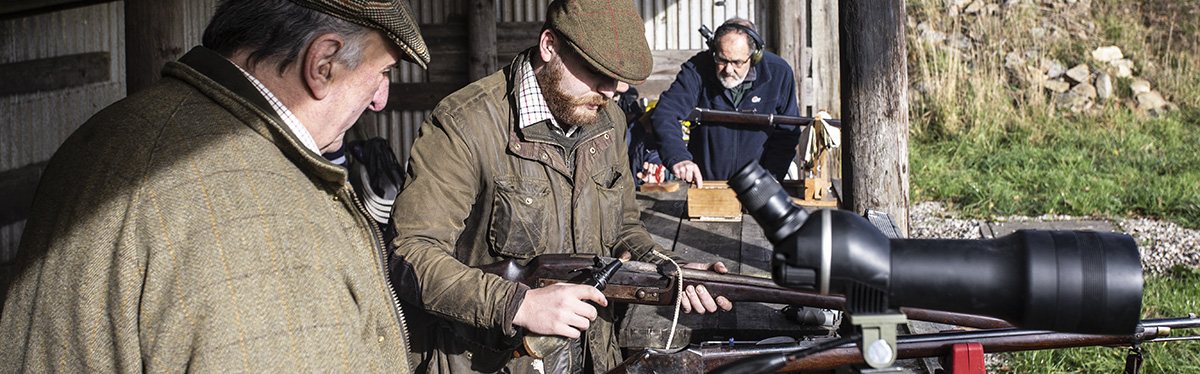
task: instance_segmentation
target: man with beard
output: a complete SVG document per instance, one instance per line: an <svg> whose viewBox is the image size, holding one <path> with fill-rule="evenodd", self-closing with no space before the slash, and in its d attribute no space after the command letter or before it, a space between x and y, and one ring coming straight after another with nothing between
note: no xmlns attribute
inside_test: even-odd
<svg viewBox="0 0 1200 374"><path fill-rule="evenodd" d="M682 260L656 245L639 219L626 153L624 114L611 102L618 85L641 82L650 74L652 62L641 19L631 1L584 0L556 0L550 4L538 44L517 56L509 66L444 98L425 121L412 148L405 187L394 203L392 218L399 234L394 258L409 261L421 292L418 302L429 311L431 320L411 323L427 330L412 329L414 346L424 357L419 370L434 372L605 372L620 362L612 307L595 287L564 284L532 289L471 267L512 259L523 263L537 255L563 253L612 256L630 252L635 260L656 263ZM518 357L522 336L528 333L571 338L546 358ZM727 299L715 298L702 288L688 289L680 307L700 313L732 308ZM687 267L725 272L722 263L683 265Z"/></svg>
<svg viewBox="0 0 1200 374"><path fill-rule="evenodd" d="M758 162L778 179L784 177L794 156L799 137L799 128L794 126L755 127L709 123L691 129L689 141L683 141L680 123L694 108L749 112L765 114L799 115L792 68L779 56L763 50L763 43L750 21L734 17L717 28L707 50L699 53L684 63L674 82L661 96L649 118L660 145L659 154L664 163L680 179L701 185L703 180L727 180L749 162Z"/></svg>

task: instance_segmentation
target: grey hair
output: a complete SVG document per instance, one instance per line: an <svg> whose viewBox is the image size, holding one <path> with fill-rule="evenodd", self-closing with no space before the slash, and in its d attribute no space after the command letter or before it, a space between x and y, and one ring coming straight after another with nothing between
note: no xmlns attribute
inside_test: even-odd
<svg viewBox="0 0 1200 374"><path fill-rule="evenodd" d="M247 63L251 69L260 62L276 63L280 75L299 59L301 54L318 36L331 33L341 36L345 41L344 47L335 54L335 61L346 64L349 69L356 69L363 59L366 37L373 29L343 20L330 15L297 5L287 0L222 0L203 35L202 45L226 57L244 49L250 50Z"/></svg>
<svg viewBox="0 0 1200 374"><path fill-rule="evenodd" d="M729 19L720 26L716 30L712 40L715 41L719 40L724 36L731 33L743 35L749 47L753 52L756 44L750 34L743 30L731 25L737 25L742 26L757 33L756 27L753 23L746 19L738 17L734 17Z"/></svg>

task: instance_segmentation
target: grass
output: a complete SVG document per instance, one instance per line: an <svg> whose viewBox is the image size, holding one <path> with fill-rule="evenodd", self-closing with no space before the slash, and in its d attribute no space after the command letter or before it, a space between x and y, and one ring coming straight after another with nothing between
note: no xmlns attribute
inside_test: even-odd
<svg viewBox="0 0 1200 374"><path fill-rule="evenodd" d="M1020 352L1009 354L1008 366L996 372L1031 373L1120 373L1124 368L1126 355L1130 352L1127 348L1095 347ZM1200 279L1192 271L1170 276L1147 277L1143 296L1144 318L1168 318L1185 316L1189 313L1200 312L1196 300L1200 300L1200 289L1194 286ZM1147 343L1142 346L1142 353L1145 360L1142 373L1200 373L1200 341L1169 342Z"/></svg>
<svg viewBox="0 0 1200 374"><path fill-rule="evenodd" d="M910 151L912 199L948 201L968 216L1065 214L1081 216L1145 216L1170 220L1190 228L1200 228L1200 127L1200 72L1195 41L1191 42L1192 55L1180 57L1147 56L1140 77L1150 80L1182 109L1156 115L1135 110L1127 93L1130 79L1117 80L1118 92L1127 92L1123 100L1097 103L1094 109L1081 114L1060 112L1053 107L1050 96L1037 86L1025 87L1013 83L1003 64L1009 52L1021 55L1034 50L1042 58L1057 59L1067 65L1085 61L1091 49L1113 41L1067 39L1032 45L1034 37L1022 33L1037 26L1037 14L1017 14L1007 17L982 17L964 26L936 13L942 1L910 1L910 11L925 15L926 22L943 24L940 29L963 29L983 40L1001 44L1001 48L983 48L960 54L910 36L910 77L924 92L913 96ZM1100 25L1111 24L1120 31L1103 31L1112 35L1146 34L1114 20L1106 24L1101 16ZM1124 47L1130 57L1142 56L1136 48ZM1156 44L1130 43L1135 47L1150 49ZM1164 61L1170 65L1155 65L1151 61Z"/></svg>
<svg viewBox="0 0 1200 374"><path fill-rule="evenodd" d="M1200 5L1192 0L1096 0L1080 14L1044 6L1042 1L1020 1L1020 5L1004 7L997 15L952 15L943 0L909 0L907 12L911 20L908 38L910 93L910 195L913 201L938 200L969 217L1057 214L1100 217L1150 217L1174 222L1189 228L1200 228ZM1055 109L1052 96L1019 69L1006 69L1004 65L1037 66L1041 60L1056 60L1067 68L1083 63L1101 67L1089 54L1094 48L1116 44L1135 65L1134 76L1147 80L1179 109L1155 114L1136 110L1130 91L1131 78L1114 79L1118 99L1099 103L1079 114ZM1087 347L1011 354L1006 373L1117 373L1123 369L1125 349ZM1195 270L1181 269L1168 274L1146 276L1143 307L1145 318L1176 317L1199 311L1200 289ZM1145 373L1200 373L1200 342L1169 342L1144 345ZM960 34L973 42L974 49L953 49L919 34L920 24L949 36Z"/></svg>

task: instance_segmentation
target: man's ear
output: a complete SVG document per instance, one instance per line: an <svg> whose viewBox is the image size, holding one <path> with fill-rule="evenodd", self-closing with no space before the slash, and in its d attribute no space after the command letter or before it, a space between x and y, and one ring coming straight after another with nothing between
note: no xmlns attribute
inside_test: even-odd
<svg viewBox="0 0 1200 374"><path fill-rule="evenodd" d="M546 63L552 60L552 58L556 52L555 47L557 36L556 32L550 29L544 29L539 37L538 50L541 62Z"/></svg>
<svg viewBox="0 0 1200 374"><path fill-rule="evenodd" d="M345 45L345 41L337 34L330 33L318 36L309 46L303 57L301 73L308 89L316 100L321 100L328 96L331 90L331 86L335 73L335 58L337 54Z"/></svg>

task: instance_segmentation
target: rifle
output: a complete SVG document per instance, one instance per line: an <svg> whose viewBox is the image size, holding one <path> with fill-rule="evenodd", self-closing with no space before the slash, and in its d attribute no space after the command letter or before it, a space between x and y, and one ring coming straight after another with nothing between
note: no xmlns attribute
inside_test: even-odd
<svg viewBox="0 0 1200 374"><path fill-rule="evenodd" d="M777 124L786 125L809 126L816 120L812 117L805 117L774 114L766 114L708 109L704 108L694 108L690 114L684 119L694 124L708 122L714 122L744 125L767 126L773 126ZM841 127L841 121L837 119L828 119L824 121L835 127Z"/></svg>
<svg viewBox="0 0 1200 374"><path fill-rule="evenodd" d="M723 296L732 301L741 301L799 305L820 308L843 310L846 302L845 297L840 295L823 295L818 293L780 287L769 278L730 274L720 274L710 271L681 268L685 286L704 286L714 296ZM509 260L479 267L484 272L498 275L507 280L523 283L532 288L544 287L557 283L580 283L600 270L593 255L546 254L534 257L525 265ZM601 291L610 302L655 305L672 305L678 302L674 269L661 269L656 265L635 261L627 261L609 280L606 288ZM899 308L911 319L976 328L1002 328L1013 327L1007 321L990 317L917 308ZM607 263L614 260L606 257L602 262Z"/></svg>
<svg viewBox="0 0 1200 374"><path fill-rule="evenodd" d="M898 358L903 359L949 356L957 344L977 343L987 353L1022 351L1092 346L1136 346L1143 343L1182 340L1194 340L1200 336L1170 337L1172 330L1200 327L1200 319L1194 313L1190 317L1140 320L1134 335L1093 335L1009 328L968 331L947 331L930 334L901 335L896 339ZM829 370L863 362L863 356L856 345L843 339L822 338L789 343L766 345L745 344L738 346L723 342L706 343L673 350L649 349L633 356L607 373L612 374L635 373L702 373L718 369L722 372L743 372L721 367L741 359L761 357L780 361L781 357L824 344L834 343L832 347L792 360L786 360L782 367L775 368L774 372Z"/></svg>

